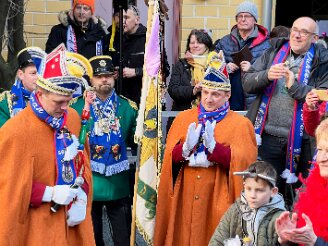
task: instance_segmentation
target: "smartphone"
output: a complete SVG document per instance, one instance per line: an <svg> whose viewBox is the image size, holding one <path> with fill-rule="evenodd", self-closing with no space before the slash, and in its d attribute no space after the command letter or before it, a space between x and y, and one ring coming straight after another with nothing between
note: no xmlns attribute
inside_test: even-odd
<svg viewBox="0 0 328 246"><path fill-rule="evenodd" d="M327 89L316 89L313 91L317 94L320 101L328 101L328 93Z"/></svg>

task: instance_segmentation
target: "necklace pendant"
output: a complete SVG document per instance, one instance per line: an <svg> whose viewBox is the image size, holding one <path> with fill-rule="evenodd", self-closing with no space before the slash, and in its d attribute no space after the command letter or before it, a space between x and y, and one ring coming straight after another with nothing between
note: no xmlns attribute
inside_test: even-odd
<svg viewBox="0 0 328 246"><path fill-rule="evenodd" d="M72 182L74 177L72 168L71 167L69 163L65 164L65 162L63 162L62 169L62 177L63 181L67 183L71 183Z"/></svg>
<svg viewBox="0 0 328 246"><path fill-rule="evenodd" d="M106 118L102 119L100 121L102 132L108 134L110 131L110 123L108 119Z"/></svg>
<svg viewBox="0 0 328 246"><path fill-rule="evenodd" d="M96 121L94 125L94 131L95 135L100 136L104 135L103 134L101 125L99 121Z"/></svg>

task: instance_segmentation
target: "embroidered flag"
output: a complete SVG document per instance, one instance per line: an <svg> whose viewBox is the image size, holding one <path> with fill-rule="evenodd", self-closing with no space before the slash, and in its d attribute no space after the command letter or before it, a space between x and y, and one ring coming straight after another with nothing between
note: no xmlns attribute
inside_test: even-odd
<svg viewBox="0 0 328 246"><path fill-rule="evenodd" d="M160 68L159 19L159 5L158 1L149 1L147 29L147 37L149 37L146 42L145 57L144 71L142 93L141 100L136 129L135 138L141 146L139 165L139 174L137 184L137 194L136 201L134 205L136 209L136 214L135 223L140 233L148 245L153 245L153 240L155 224L155 220L157 197L157 187L159 164L161 159L160 142L161 136L160 127L161 112L159 100L159 92L160 79L159 72Z"/></svg>

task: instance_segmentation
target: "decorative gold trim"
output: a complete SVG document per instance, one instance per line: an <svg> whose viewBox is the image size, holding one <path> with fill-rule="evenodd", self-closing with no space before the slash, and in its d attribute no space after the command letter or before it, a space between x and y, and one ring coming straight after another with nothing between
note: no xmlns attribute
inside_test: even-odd
<svg viewBox="0 0 328 246"><path fill-rule="evenodd" d="M221 82L216 82L205 80L204 79L201 83L201 85L210 89L219 90L227 91L231 91L231 85L229 84L223 83L225 82L219 83Z"/></svg>
<svg viewBox="0 0 328 246"><path fill-rule="evenodd" d="M12 99L10 91L3 91L0 95L0 101L2 101L6 99L7 99L8 109L10 116L12 113L12 102L11 97Z"/></svg>
<svg viewBox="0 0 328 246"><path fill-rule="evenodd" d="M95 56L90 58L89 61L90 62L94 61L92 60L101 59L108 59L112 60L112 57L110 56L105 55L101 55L99 56Z"/></svg>
<svg viewBox="0 0 328 246"><path fill-rule="evenodd" d="M137 104L133 101L125 97L126 96L119 95L120 97L128 101L129 104L133 109L138 110L138 108Z"/></svg>
<svg viewBox="0 0 328 246"><path fill-rule="evenodd" d="M36 83L37 85L46 90L54 93L66 96L69 96L73 94L75 90L69 89L64 88L57 85L46 79L39 77ZM79 79L75 77L63 77L60 79L64 80L63 83L65 80L72 81L73 83L73 79L76 81L81 79ZM56 78L51 78L54 79ZM78 83L77 81L76 83Z"/></svg>
<svg viewBox="0 0 328 246"><path fill-rule="evenodd" d="M70 106L76 103L80 97L74 97L76 98L72 98L69 102L69 106Z"/></svg>

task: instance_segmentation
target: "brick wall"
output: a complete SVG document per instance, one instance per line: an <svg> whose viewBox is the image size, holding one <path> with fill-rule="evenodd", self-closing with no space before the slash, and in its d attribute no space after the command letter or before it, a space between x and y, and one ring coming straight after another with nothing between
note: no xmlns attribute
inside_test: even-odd
<svg viewBox="0 0 328 246"><path fill-rule="evenodd" d="M45 48L45 44L49 33L52 27L53 26L59 23L57 17L59 12L70 8L71 4L71 0L28 0L25 4L26 10L24 18L24 22L25 40L27 46L37 46L43 49Z"/></svg>
<svg viewBox="0 0 328 246"><path fill-rule="evenodd" d="M229 33L232 27L236 24L235 17L235 13L237 6L244 0L182 0L183 2L181 6L182 13L181 34L181 54L185 51L187 37L192 29L210 29L212 32L212 36L213 42L218 39ZM258 22L261 23L261 14L262 0L250 0L257 5L258 8L259 18Z"/></svg>

